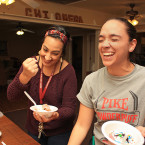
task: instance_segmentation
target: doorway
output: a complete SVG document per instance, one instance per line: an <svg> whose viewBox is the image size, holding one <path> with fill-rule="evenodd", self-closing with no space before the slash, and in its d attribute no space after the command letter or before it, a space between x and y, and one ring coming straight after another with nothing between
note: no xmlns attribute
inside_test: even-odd
<svg viewBox="0 0 145 145"><path fill-rule="evenodd" d="M78 93L80 89L82 84L82 58L83 42L83 36L76 36L72 37L72 64L75 70L77 79L78 91Z"/></svg>

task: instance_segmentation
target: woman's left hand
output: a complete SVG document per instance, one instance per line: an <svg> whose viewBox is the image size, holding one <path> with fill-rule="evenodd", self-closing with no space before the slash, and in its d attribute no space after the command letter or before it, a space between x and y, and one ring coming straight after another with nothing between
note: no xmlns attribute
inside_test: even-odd
<svg viewBox="0 0 145 145"><path fill-rule="evenodd" d="M140 131L143 137L145 137L145 127L141 126L137 126L136 128Z"/></svg>
<svg viewBox="0 0 145 145"><path fill-rule="evenodd" d="M44 116L45 115L40 116L37 112L33 112L33 115L36 120L40 122L49 122L53 120L55 120L59 117L59 113L57 112L53 112L52 116L50 117L49 118Z"/></svg>

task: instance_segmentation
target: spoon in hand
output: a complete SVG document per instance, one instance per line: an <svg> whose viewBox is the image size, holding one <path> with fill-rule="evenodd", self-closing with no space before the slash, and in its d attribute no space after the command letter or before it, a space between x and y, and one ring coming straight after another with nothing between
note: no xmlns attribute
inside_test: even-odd
<svg viewBox="0 0 145 145"><path fill-rule="evenodd" d="M36 103L29 94L25 91L24 92L25 94L36 107L37 104Z"/></svg>

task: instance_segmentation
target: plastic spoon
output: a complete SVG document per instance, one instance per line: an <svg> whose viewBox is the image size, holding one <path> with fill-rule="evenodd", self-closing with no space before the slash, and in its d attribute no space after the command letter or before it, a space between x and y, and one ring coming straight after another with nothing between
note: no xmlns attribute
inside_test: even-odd
<svg viewBox="0 0 145 145"><path fill-rule="evenodd" d="M25 91L24 92L25 94L36 107L37 104L36 103L29 94Z"/></svg>

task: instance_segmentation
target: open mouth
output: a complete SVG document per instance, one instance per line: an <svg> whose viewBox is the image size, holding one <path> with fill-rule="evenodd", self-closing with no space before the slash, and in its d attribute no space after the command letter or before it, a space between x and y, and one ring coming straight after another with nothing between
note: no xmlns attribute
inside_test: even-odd
<svg viewBox="0 0 145 145"><path fill-rule="evenodd" d="M110 53L103 53L103 56L109 57L114 55L114 53L112 52L108 52Z"/></svg>

